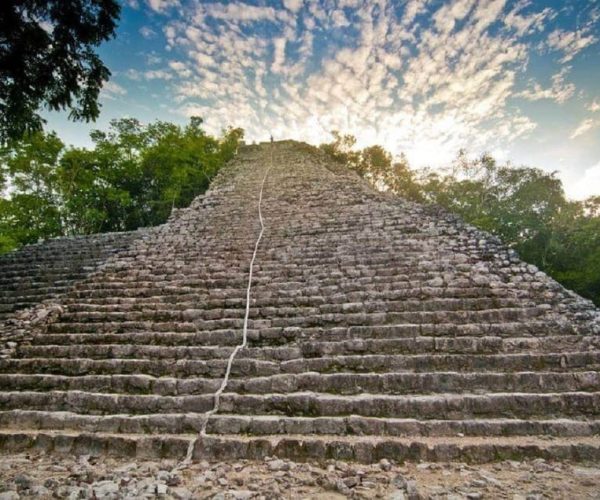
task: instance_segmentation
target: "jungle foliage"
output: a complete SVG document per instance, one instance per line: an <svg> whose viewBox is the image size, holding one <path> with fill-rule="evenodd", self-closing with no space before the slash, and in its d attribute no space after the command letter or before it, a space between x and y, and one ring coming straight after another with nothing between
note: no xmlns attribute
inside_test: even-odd
<svg viewBox="0 0 600 500"><path fill-rule="evenodd" d="M203 132L201 118L194 118L184 127L160 121L144 126L136 119L113 120L107 132L96 130L91 133L93 149L67 147L54 133L34 132L18 140L10 140L0 148L0 201L0 253L43 239L60 236L115 231L124 231L164 223L173 208L185 207L197 196L207 189L211 180L223 164L233 156L243 136L243 129L227 129L218 139Z"/></svg>
<svg viewBox="0 0 600 500"><path fill-rule="evenodd" d="M356 138L333 131L334 141L320 146L321 150L356 172L378 189L390 191L413 201L441 206L459 215L470 224L499 236L506 244L515 249L523 260L536 266L570 289L600 305L600 196L591 197L583 201L573 201L566 198L561 181L553 174L537 168L498 163L489 153L470 160L464 151L460 152L451 166L447 170L413 169L402 154L396 161L382 146L371 146L358 151L355 147Z"/></svg>

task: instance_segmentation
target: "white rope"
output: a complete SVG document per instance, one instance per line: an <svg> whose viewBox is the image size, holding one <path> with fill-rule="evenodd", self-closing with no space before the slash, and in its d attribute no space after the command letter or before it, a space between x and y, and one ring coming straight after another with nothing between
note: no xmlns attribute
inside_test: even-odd
<svg viewBox="0 0 600 500"><path fill-rule="evenodd" d="M250 308L250 297L253 273L253 268L260 242L264 232L264 224L261 208L265 181L273 165L273 147L271 144L270 160L270 164L263 177L259 194L258 205L258 213L260 224L260 231L257 239L255 243L254 250L250 264L248 283L246 294L246 306L243 327L242 343L237 345L229 357L224 377L219 388L215 393L213 407L205 413L200 432L196 438L190 442L185 459L183 464L188 464L191 460L195 445L202 436L206 436L206 428L210 417L219 411L220 402L220 398L227 386L230 376L233 363L238 352L247 346L247 333Z"/></svg>

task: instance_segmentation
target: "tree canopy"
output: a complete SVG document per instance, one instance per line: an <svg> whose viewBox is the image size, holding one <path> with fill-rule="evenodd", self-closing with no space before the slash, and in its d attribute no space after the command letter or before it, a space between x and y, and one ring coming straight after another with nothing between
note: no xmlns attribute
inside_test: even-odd
<svg viewBox="0 0 600 500"><path fill-rule="evenodd" d="M18 139L26 133L41 131L44 121L39 112L42 107L52 110L70 110L70 119L92 121L99 116L98 96L104 81L108 80L110 72L93 49L114 36L121 5L115 0L1 0L0 5L0 143L13 139Z"/></svg>
<svg viewBox="0 0 600 500"><path fill-rule="evenodd" d="M233 156L243 135L242 129L227 129L218 139L203 132L201 118L194 118L184 127L161 121L146 125L129 118L112 121L108 132L92 131L93 149L66 147L54 133L35 132L17 140L10 141L0 149L0 176L10 188L0 200L0 253L25 244L56 236L130 230L162 223L167 219L173 208L185 207L198 195L207 189L211 180L223 164Z"/></svg>
<svg viewBox="0 0 600 500"><path fill-rule="evenodd" d="M470 160L465 151L460 151L451 167L441 171L412 169L404 155L395 160L382 146L373 146L359 150L355 150L356 138L333 131L333 142L320 145L321 150L360 175L378 189L392 192L412 201L437 205L459 215L468 223L499 236L505 243L515 249L525 261L534 264L567 287L600 305L600 195L582 201L571 201L566 198L561 181L555 175L537 168L507 164L501 165L488 153Z"/></svg>

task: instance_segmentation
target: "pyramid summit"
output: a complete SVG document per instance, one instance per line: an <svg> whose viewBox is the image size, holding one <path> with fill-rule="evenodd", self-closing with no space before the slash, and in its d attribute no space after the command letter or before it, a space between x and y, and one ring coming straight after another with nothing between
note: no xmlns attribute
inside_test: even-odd
<svg viewBox="0 0 600 500"><path fill-rule="evenodd" d="M451 214L372 190L364 181L305 144L283 141L242 147L235 159L222 169L209 190L187 208L175 211L165 225L133 232L53 240L0 257L0 449L6 452L45 450L66 453L209 459L280 457L348 459L369 462L385 459L486 461L522 457L600 460L600 311L520 258L495 238L468 225Z"/></svg>

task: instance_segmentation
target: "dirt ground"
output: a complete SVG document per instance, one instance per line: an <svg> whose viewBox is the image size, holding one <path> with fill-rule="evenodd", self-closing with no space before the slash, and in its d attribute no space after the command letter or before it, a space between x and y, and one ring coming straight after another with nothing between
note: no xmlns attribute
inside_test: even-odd
<svg viewBox="0 0 600 500"><path fill-rule="evenodd" d="M505 462L474 466L458 463L395 464L385 460L377 464L367 465L334 461L299 463L272 457L262 461L239 461L228 463L213 463L203 462L184 465L172 460L135 462L107 457L62 457L42 454L34 455L0 455L0 500L23 498L137 498L266 499L284 498L305 499L380 498L399 500L428 499L511 499L515 500L554 499L600 499L600 464L575 464L547 462L541 459L527 462Z"/></svg>

